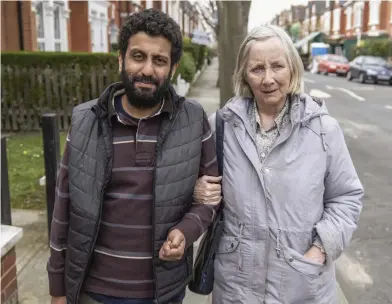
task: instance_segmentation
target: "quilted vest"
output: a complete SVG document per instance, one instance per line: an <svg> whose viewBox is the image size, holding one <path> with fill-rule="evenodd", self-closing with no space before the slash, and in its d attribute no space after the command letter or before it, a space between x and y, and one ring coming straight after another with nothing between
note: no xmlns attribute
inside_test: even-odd
<svg viewBox="0 0 392 304"><path fill-rule="evenodd" d="M154 179L153 237L151 241L153 245L154 272L156 285L155 298L155 303L164 303L181 292L191 280L193 271L193 245L188 249L181 260L173 262L167 262L159 259L159 250L166 239L169 230L180 221L191 205L194 186L198 177L202 143L204 110L201 105L194 101L188 100L183 97L179 98L171 87L170 91L174 106L173 114L164 118L161 127L156 150L156 163ZM83 285L84 279L88 270L98 234L105 190L110 180L112 168L112 145L111 126L107 109L107 105L113 88L109 87L99 99L84 103L74 108L71 122L69 168L70 214L68 237L68 247L65 265L67 303L76 304Z"/></svg>

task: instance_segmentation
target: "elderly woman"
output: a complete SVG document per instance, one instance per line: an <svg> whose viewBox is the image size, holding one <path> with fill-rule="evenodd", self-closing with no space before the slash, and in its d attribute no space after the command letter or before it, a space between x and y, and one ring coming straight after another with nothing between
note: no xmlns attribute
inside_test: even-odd
<svg viewBox="0 0 392 304"><path fill-rule="evenodd" d="M274 304L278 303L293 304L337 303L334 262L348 245L356 228L362 206L363 189L351 159L341 130L337 121L329 115L324 102L301 92L303 64L289 36L280 28L270 25L264 25L253 30L245 39L239 50L234 77L235 96L217 114L224 119L224 161L222 187L225 204L224 211L224 230L215 261L215 278L213 294L213 304ZM217 186L204 181L199 182L195 190L195 199L202 202L221 194L212 191ZM215 127L215 115L211 119L211 126Z"/></svg>

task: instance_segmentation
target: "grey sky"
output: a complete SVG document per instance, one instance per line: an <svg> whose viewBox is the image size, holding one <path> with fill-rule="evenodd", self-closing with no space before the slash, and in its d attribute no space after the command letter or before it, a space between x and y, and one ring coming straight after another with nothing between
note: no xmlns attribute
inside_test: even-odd
<svg viewBox="0 0 392 304"><path fill-rule="evenodd" d="M290 8L290 5L306 4L309 1L303 0L252 0L249 17L248 29L250 30L255 27L263 23L270 21L277 14L281 11L287 8Z"/></svg>

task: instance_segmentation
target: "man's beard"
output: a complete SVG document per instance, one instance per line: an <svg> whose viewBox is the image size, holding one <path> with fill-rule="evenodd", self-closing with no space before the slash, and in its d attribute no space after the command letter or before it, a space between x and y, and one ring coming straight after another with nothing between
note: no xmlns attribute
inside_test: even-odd
<svg viewBox="0 0 392 304"><path fill-rule="evenodd" d="M124 68L123 68L121 72L121 80L124 86L128 101L130 105L140 109L149 109L154 107L161 103L168 91L170 82L170 76L164 79L162 85L159 85L159 81L153 77L143 76L128 76ZM137 88L135 85L136 82L141 82L155 85L155 89L147 88ZM170 69L169 75L171 75L171 71Z"/></svg>

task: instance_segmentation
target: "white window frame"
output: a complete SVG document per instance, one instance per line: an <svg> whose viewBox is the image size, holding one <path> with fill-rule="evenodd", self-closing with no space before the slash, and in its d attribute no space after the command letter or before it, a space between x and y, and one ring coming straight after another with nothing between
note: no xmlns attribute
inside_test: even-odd
<svg viewBox="0 0 392 304"><path fill-rule="evenodd" d="M328 11L324 13L324 32L329 33L331 29L330 30L331 17L331 13L332 12Z"/></svg>
<svg viewBox="0 0 392 304"><path fill-rule="evenodd" d="M373 1L369 1L369 21L368 25L370 26L374 26L379 25L380 21L380 11L381 1L379 0L371 0Z"/></svg>
<svg viewBox="0 0 392 304"><path fill-rule="evenodd" d="M364 3L362 2L355 2L354 5L354 28L362 28L363 13Z"/></svg>
<svg viewBox="0 0 392 304"><path fill-rule="evenodd" d="M46 51L45 28L44 3L40 1L39 2L38 1L33 9L33 12L36 13L36 24L37 46L39 51ZM41 22L42 20L41 25L42 31L39 30L39 18ZM39 35L42 33L42 36Z"/></svg>
<svg viewBox="0 0 392 304"><path fill-rule="evenodd" d="M352 6L350 6L345 9L346 21L346 30L351 30L352 28L352 22L353 10Z"/></svg>
<svg viewBox="0 0 392 304"><path fill-rule="evenodd" d="M334 16L333 17L333 31L335 32L340 31L340 25L341 9L339 8L335 8L333 11Z"/></svg>
<svg viewBox="0 0 392 304"><path fill-rule="evenodd" d="M64 10L63 4L62 6L61 4L55 2L53 6L53 32L54 46L54 50L57 51L61 51L63 50L62 43L62 35L64 35L61 30L62 14L62 10ZM57 38L56 35L56 28L55 30L56 24L55 26L56 20L56 10L58 10L58 32L59 36ZM57 44L58 45L60 46L59 49L56 49Z"/></svg>
<svg viewBox="0 0 392 304"><path fill-rule="evenodd" d="M390 22L392 25L392 3L390 3Z"/></svg>
<svg viewBox="0 0 392 304"><path fill-rule="evenodd" d="M392 25L392 3L390 3L390 22Z"/></svg>
<svg viewBox="0 0 392 304"><path fill-rule="evenodd" d="M68 29L67 24L69 17L68 1L66 0L47 1L37 0L32 0L32 12L36 14L36 21L37 43L38 49L44 51L68 51ZM56 38L55 31L55 11L58 7L59 11L59 28L60 38ZM43 35L39 35L38 24L39 24L38 17L42 12L42 19Z"/></svg>
<svg viewBox="0 0 392 304"><path fill-rule="evenodd" d="M145 1L146 5L146 9L154 8L153 7L153 0L147 0Z"/></svg>

